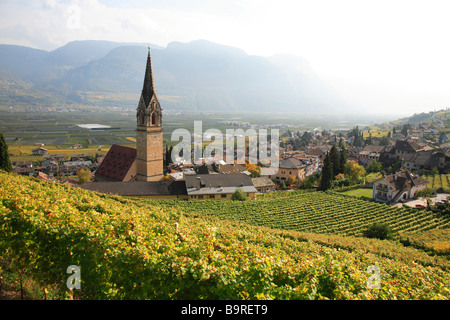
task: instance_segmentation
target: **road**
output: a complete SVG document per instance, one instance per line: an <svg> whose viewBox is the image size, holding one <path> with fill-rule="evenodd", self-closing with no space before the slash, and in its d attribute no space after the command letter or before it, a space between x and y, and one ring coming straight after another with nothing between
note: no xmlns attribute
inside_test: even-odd
<svg viewBox="0 0 450 320"><path fill-rule="evenodd" d="M398 203L392 206L398 207L402 207L404 205L411 206L409 207L414 207L417 205L421 205L425 206L427 205L426 200L425 200L421 198L417 199L411 200L404 202L406 203ZM432 197L429 199L433 202L431 203L434 204L439 201L444 200L446 200L449 195L450 197L450 194L444 193L440 193L435 196L436 197Z"/></svg>

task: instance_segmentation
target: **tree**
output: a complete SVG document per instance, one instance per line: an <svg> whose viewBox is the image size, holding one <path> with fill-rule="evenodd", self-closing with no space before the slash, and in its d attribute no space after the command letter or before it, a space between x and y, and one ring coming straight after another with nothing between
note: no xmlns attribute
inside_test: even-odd
<svg viewBox="0 0 450 320"><path fill-rule="evenodd" d="M345 166L345 176L349 179L352 184L354 184L358 181L360 177L364 176L366 173L364 167L354 162L348 162Z"/></svg>
<svg viewBox="0 0 450 320"><path fill-rule="evenodd" d="M353 144L355 147L362 147L364 143L363 133L359 128L357 125L355 128L351 130L349 136L352 137L353 135L354 139Z"/></svg>
<svg viewBox="0 0 450 320"><path fill-rule="evenodd" d="M346 147L345 142L343 142L341 147L340 156L340 161L339 159L340 164L339 173L344 173L345 169L345 164L347 163L348 155Z"/></svg>
<svg viewBox="0 0 450 320"><path fill-rule="evenodd" d="M294 175L290 175L292 176L289 176L287 181L289 186L297 186L297 185L299 182L298 178Z"/></svg>
<svg viewBox="0 0 450 320"><path fill-rule="evenodd" d="M397 161L393 163L393 164L388 167L387 172L390 173L394 173L398 171L401 167L402 165L402 161L400 160L401 161Z"/></svg>
<svg viewBox="0 0 450 320"><path fill-rule="evenodd" d="M439 144L441 144L447 141L448 141L448 139L445 132L441 132L439 138Z"/></svg>
<svg viewBox="0 0 450 320"><path fill-rule="evenodd" d="M164 165L165 165L166 168L172 161L171 162L171 157L173 149L173 146L167 147L169 146L166 146L165 161Z"/></svg>
<svg viewBox="0 0 450 320"><path fill-rule="evenodd" d="M431 171L431 174L434 176L439 174L439 171L437 167L433 167Z"/></svg>
<svg viewBox="0 0 450 320"><path fill-rule="evenodd" d="M238 189L232 194L231 199L233 200L242 201L246 200L247 196L247 194L240 189Z"/></svg>
<svg viewBox="0 0 450 320"><path fill-rule="evenodd" d="M333 145L330 152L330 158L332 165L333 177L339 174L340 172L340 156L335 143Z"/></svg>
<svg viewBox="0 0 450 320"><path fill-rule="evenodd" d="M245 166L246 170L250 172L250 177L255 178L260 176L261 168L260 166L254 164L248 163L246 163Z"/></svg>
<svg viewBox="0 0 450 320"><path fill-rule="evenodd" d="M408 136L408 132L410 128L411 130L411 126L408 122L407 124L403 124L402 127L401 132L404 136Z"/></svg>
<svg viewBox="0 0 450 320"><path fill-rule="evenodd" d="M288 189L287 188L285 181L280 181L280 185L279 183L281 189L284 190Z"/></svg>
<svg viewBox="0 0 450 320"><path fill-rule="evenodd" d="M321 174L318 172L317 172L307 176L305 179L299 182L299 186L302 188L306 189L311 188L315 185L318 185L320 181Z"/></svg>
<svg viewBox="0 0 450 320"><path fill-rule="evenodd" d="M384 136L380 139L379 145L380 144L382 146L388 146L390 143L390 141L388 137Z"/></svg>
<svg viewBox="0 0 450 320"><path fill-rule="evenodd" d="M367 173L377 172L381 172L383 168L381 164L381 163L376 160L373 160L368 166L366 169Z"/></svg>
<svg viewBox="0 0 450 320"><path fill-rule="evenodd" d="M368 145L372 145L372 134L370 133L368 138L365 140L365 144Z"/></svg>
<svg viewBox="0 0 450 320"><path fill-rule="evenodd" d="M333 169L329 153L327 153L324 160L324 164L322 169L322 173L320 183L320 188L323 192L331 188L333 176Z"/></svg>
<svg viewBox="0 0 450 320"><path fill-rule="evenodd" d="M370 225L369 225L367 229L363 231L363 235L368 238L377 238L382 240L386 239L388 240L393 239L393 232L391 228L386 224L380 223L374 223Z"/></svg>
<svg viewBox="0 0 450 320"><path fill-rule="evenodd" d="M8 149L3 133L0 132L0 169L4 170L8 172L12 172L12 167L9 156Z"/></svg>
<svg viewBox="0 0 450 320"><path fill-rule="evenodd" d="M87 168L82 168L81 170L77 172L77 175L81 184L83 184L90 181L92 176L91 171Z"/></svg>

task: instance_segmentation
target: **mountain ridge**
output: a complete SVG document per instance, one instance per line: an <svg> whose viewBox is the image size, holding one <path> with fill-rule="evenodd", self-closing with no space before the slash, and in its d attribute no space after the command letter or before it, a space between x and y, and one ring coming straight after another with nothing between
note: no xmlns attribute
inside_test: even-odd
<svg viewBox="0 0 450 320"><path fill-rule="evenodd" d="M335 112L343 104L316 75L308 62L299 56L279 55L268 57L249 55L239 48L219 44L205 40L196 40L187 43L179 42L171 42L166 47L150 44L157 91L164 109L216 111L222 109L229 110L299 112L314 109L326 112ZM3 58L0 62L0 67L13 76L23 80L30 81L35 89L61 96L76 103L91 104L84 92L110 92L115 94L122 93L128 97L130 93L136 95L136 103L141 90L145 66L148 44L115 42L99 40L72 41L52 51L46 51L25 47L6 45L0 45L0 53ZM116 100L117 105L129 104L133 102L129 98ZM104 105L112 104L108 99Z"/></svg>

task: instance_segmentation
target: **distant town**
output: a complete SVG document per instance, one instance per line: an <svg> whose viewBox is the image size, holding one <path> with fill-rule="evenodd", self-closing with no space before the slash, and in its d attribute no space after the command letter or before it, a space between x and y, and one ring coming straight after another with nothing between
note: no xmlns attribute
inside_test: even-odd
<svg viewBox="0 0 450 320"><path fill-rule="evenodd" d="M214 174L218 185L226 183L217 175L237 174L246 175L249 179L244 178L241 183L256 189L255 193L264 193L279 190L295 190L315 187L319 188L320 182L319 177L322 171L326 155L331 152L334 146L338 152L345 150L347 161L363 167L365 174L361 174L356 181L349 182L344 175L333 177L333 187L341 187L364 183L370 185L377 176L380 185L373 186L372 198L377 201L394 203L414 198L416 192L428 185L424 178L420 181L414 180L414 175L448 174L450 169L450 144L447 133L450 123L445 117L431 123L405 124L387 129L355 128L351 130L333 130L293 131L289 128L282 130L279 143L280 161L279 170L275 175L265 176L260 174L263 163L253 164L227 164L216 159L202 159L202 164L185 164L181 162L172 163L168 154L170 149L163 146L164 160L164 181L185 181L186 175L195 175ZM70 148L80 153L60 154L50 154L44 144L37 144L31 151L32 156L39 156L40 161L13 161L13 169L16 173L40 179L88 188L94 188L93 181L103 181L97 171L105 158L104 154L83 153L84 145L75 143ZM237 121L222 121L221 124L243 128L259 128L249 122ZM409 179L409 183L397 184L389 182L398 173L405 182ZM91 130L107 129L109 126L94 125L78 125ZM202 194L197 191L194 199L217 198L209 193ZM130 181L137 178L131 173L127 178L122 176L118 181ZM80 179L80 172L89 172L89 179ZM405 177L404 171L411 173L412 177ZM130 171L131 163L129 168L125 168L124 172ZM366 179L371 174L372 179ZM415 183L419 185L412 189ZM174 196L168 193L167 197ZM189 196L185 191L184 196Z"/></svg>

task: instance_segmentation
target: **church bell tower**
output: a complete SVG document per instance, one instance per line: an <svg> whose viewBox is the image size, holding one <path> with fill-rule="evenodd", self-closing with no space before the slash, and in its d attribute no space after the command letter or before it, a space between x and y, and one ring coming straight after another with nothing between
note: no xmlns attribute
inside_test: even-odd
<svg viewBox="0 0 450 320"><path fill-rule="evenodd" d="M163 176L163 142L162 119L162 110L156 94L149 46L143 87L137 110L137 126L136 133L137 153L136 157L137 173L137 181L159 181Z"/></svg>

